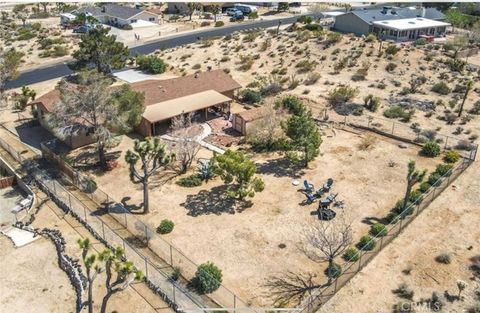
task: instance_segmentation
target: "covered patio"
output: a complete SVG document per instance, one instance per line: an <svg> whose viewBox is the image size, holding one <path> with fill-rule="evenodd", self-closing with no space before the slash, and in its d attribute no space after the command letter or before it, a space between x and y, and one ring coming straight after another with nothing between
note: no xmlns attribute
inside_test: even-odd
<svg viewBox="0 0 480 313"><path fill-rule="evenodd" d="M232 100L232 99L214 90L205 91L185 96L161 102L147 106L143 115L143 119L137 130L143 137L159 135L159 129L168 129L168 124L166 127L165 122L169 122L173 118L180 115L195 112L194 118L200 120L204 121L209 119L209 111L213 110L219 114L213 116L216 116L229 111L229 106Z"/></svg>
<svg viewBox="0 0 480 313"><path fill-rule="evenodd" d="M397 41L412 41L417 39L421 36L438 37L444 36L447 28L450 24L445 22L423 18L410 18L408 19L389 20L381 21L377 21L373 22L373 32L377 34L384 39L389 39Z"/></svg>

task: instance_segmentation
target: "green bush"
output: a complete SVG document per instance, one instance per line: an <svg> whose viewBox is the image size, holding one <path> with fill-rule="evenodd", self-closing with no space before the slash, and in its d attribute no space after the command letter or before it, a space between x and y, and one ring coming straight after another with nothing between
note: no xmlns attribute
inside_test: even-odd
<svg viewBox="0 0 480 313"><path fill-rule="evenodd" d="M328 93L328 100L330 104L334 106L337 105L346 103L358 95L359 91L358 88L348 87L350 86L346 86L342 87L338 87Z"/></svg>
<svg viewBox="0 0 480 313"><path fill-rule="evenodd" d="M170 220L165 219L163 220L162 220L160 224L157 228L157 233L163 234L167 234L173 231L174 227L174 222Z"/></svg>
<svg viewBox="0 0 480 313"><path fill-rule="evenodd" d="M167 67L167 63L166 63L160 58L154 55L140 55L136 57L136 62L140 70L144 71L151 74L158 74L163 73L166 71Z"/></svg>
<svg viewBox="0 0 480 313"><path fill-rule="evenodd" d="M216 21L214 26L216 27L220 27L224 26L224 22L222 21Z"/></svg>
<svg viewBox="0 0 480 313"><path fill-rule="evenodd" d="M394 212L398 214L402 218L408 215L410 215L414 212L414 208L409 201L406 206L405 208L404 204L404 200L403 199L396 202L394 209Z"/></svg>
<svg viewBox="0 0 480 313"><path fill-rule="evenodd" d="M418 190L422 193L423 193L427 192L430 188L431 187L430 183L426 182L422 182L424 183L421 183Z"/></svg>
<svg viewBox="0 0 480 313"><path fill-rule="evenodd" d="M261 92L251 89L247 89L249 88L245 89L241 92L242 100L247 103L252 104L261 102L263 98Z"/></svg>
<svg viewBox="0 0 480 313"><path fill-rule="evenodd" d="M199 265L195 274L194 280L194 284L199 292L204 293L211 293L217 290L221 286L222 280L222 271L215 265L211 262L207 262Z"/></svg>
<svg viewBox="0 0 480 313"><path fill-rule="evenodd" d="M322 26L318 24L313 24L313 23L311 24L306 24L304 28L310 31L319 31L323 30Z"/></svg>
<svg viewBox="0 0 480 313"><path fill-rule="evenodd" d="M429 42L424 38L420 38L416 40L415 43L416 47L418 44L418 46L422 46L427 44Z"/></svg>
<svg viewBox="0 0 480 313"><path fill-rule="evenodd" d="M389 224L393 224L397 222L400 218L399 214L398 214L395 212L391 212L385 217L385 221Z"/></svg>
<svg viewBox="0 0 480 313"><path fill-rule="evenodd" d="M364 105L366 109L372 112L376 112L378 109L380 105L380 98L372 95L373 94L370 94L364 98Z"/></svg>
<svg viewBox="0 0 480 313"><path fill-rule="evenodd" d="M429 177L428 179L428 183L432 186L439 186L441 183L442 176L437 173L432 173Z"/></svg>
<svg viewBox="0 0 480 313"><path fill-rule="evenodd" d="M461 156L460 155L457 151L451 150L446 152L444 158L443 158L446 163L454 163L458 162Z"/></svg>
<svg viewBox="0 0 480 313"><path fill-rule="evenodd" d="M367 235L366 235L362 237L357 245L358 249L363 250L369 251L374 249L376 244L374 240L371 236Z"/></svg>
<svg viewBox="0 0 480 313"><path fill-rule="evenodd" d="M411 192L409 198L409 202L417 204L418 203L422 200L422 193L418 190L416 190Z"/></svg>
<svg viewBox="0 0 480 313"><path fill-rule="evenodd" d="M202 183L202 178L198 175L194 174L194 175L187 176L180 179L177 182L178 185L184 187L196 187L201 185Z"/></svg>
<svg viewBox="0 0 480 313"><path fill-rule="evenodd" d="M449 172L453 167L453 165L451 164L438 164L434 173L436 173L443 177L444 176L448 174ZM451 174L450 172L449 176Z"/></svg>
<svg viewBox="0 0 480 313"><path fill-rule="evenodd" d="M290 95L288 95L283 98L275 102L276 107L280 107L286 109L290 113L296 115L300 115L306 110L305 105L304 105L302 100L296 96Z"/></svg>
<svg viewBox="0 0 480 313"><path fill-rule="evenodd" d="M427 141L423 146L421 151L422 155L426 156L427 157L435 157L439 155L441 151L439 144L434 141Z"/></svg>
<svg viewBox="0 0 480 313"><path fill-rule="evenodd" d="M401 121L405 122L409 122L413 116L414 112L413 110L406 111L403 107L397 105L393 105L386 109L383 113L383 115L388 118L397 119L397 118L401 119Z"/></svg>
<svg viewBox="0 0 480 313"><path fill-rule="evenodd" d="M343 256L344 260L348 262L354 262L358 260L360 256L358 249L354 247L349 247L345 252Z"/></svg>
<svg viewBox="0 0 480 313"><path fill-rule="evenodd" d="M390 72L394 71L397 67L397 64L393 63L394 62L389 62L386 67L385 69L389 72Z"/></svg>
<svg viewBox="0 0 480 313"><path fill-rule="evenodd" d="M182 272L180 267L176 266L174 266L173 269L173 271L170 277L172 279L170 280L176 281L180 278L181 274L181 272Z"/></svg>
<svg viewBox="0 0 480 313"><path fill-rule="evenodd" d="M389 45L386 49L385 52L388 55L394 55L398 53L401 49L401 48L394 44Z"/></svg>
<svg viewBox="0 0 480 313"><path fill-rule="evenodd" d="M338 277L341 275L342 269L340 265L336 263L332 263L332 264L328 266L325 272L326 276L333 279Z"/></svg>
<svg viewBox="0 0 480 313"><path fill-rule="evenodd" d="M383 237L383 236L387 235L387 229L385 225L381 223L375 223L375 224L371 226L370 233L373 236Z"/></svg>
<svg viewBox="0 0 480 313"><path fill-rule="evenodd" d="M439 94L443 95L447 95L451 92L451 88L444 82L440 82L435 84L432 86L432 91L433 91Z"/></svg>
<svg viewBox="0 0 480 313"><path fill-rule="evenodd" d="M92 179L87 179L83 184L83 191L86 193L91 193L95 192L98 187L97 188L97 183Z"/></svg>

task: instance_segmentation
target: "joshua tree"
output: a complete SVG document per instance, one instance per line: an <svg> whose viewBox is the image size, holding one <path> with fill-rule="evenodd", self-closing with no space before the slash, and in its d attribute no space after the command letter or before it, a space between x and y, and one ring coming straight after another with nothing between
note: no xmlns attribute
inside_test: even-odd
<svg viewBox="0 0 480 313"><path fill-rule="evenodd" d="M412 189L415 184L421 182L424 178L426 174L426 170L425 170L421 172L420 171L416 169L416 165L415 161L411 160L408 164L407 185L406 191L403 204L403 209L405 210L406 209L408 205L411 192Z"/></svg>
<svg viewBox="0 0 480 313"><path fill-rule="evenodd" d="M128 150L125 157L126 162L130 165L130 178L135 183L142 183L144 199L143 203L144 209L144 214L149 213L149 197L148 193L149 185L149 178L156 173L156 171L170 163L173 157L167 152L166 145L160 142L159 137L148 137L143 141L135 140L134 147L134 151ZM141 169L137 169L135 166L140 159L141 165Z"/></svg>
<svg viewBox="0 0 480 313"><path fill-rule="evenodd" d="M99 273L103 272L101 268L96 262L98 257L94 254L88 256L88 254L92 248L92 244L88 238L84 239L80 239L76 242L78 242L79 246L82 250L82 258L86 271L88 287L88 313L93 313L93 283Z"/></svg>
<svg viewBox="0 0 480 313"><path fill-rule="evenodd" d="M196 2L191 2L187 3L188 10L189 16L189 18L190 22L192 19L192 17L195 11L200 9L202 7L200 3Z"/></svg>
<svg viewBox="0 0 480 313"><path fill-rule="evenodd" d="M319 262L328 261L328 270L335 271L334 259L345 252L345 250L352 244L352 232L351 225L347 220L345 216L337 216L337 218L327 223L315 223L306 228L304 234L306 241L306 246L304 247L304 251L308 257L314 261ZM333 275L328 275L329 283L338 274L332 272Z"/></svg>
<svg viewBox="0 0 480 313"><path fill-rule="evenodd" d="M7 51L0 49L0 107L6 106L6 101L5 84L8 80L17 78L19 74L18 69L24 55L22 52L19 52L14 49L11 49Z"/></svg>
<svg viewBox="0 0 480 313"><path fill-rule="evenodd" d="M210 10L214 17L214 21L216 24L217 20L217 14L221 13L221 9L220 5L216 4L215 4L211 5L211 6Z"/></svg>
<svg viewBox="0 0 480 313"><path fill-rule="evenodd" d="M139 281L143 280L143 273L135 267L131 261L125 261L125 254L123 248L117 247L114 252L109 249L104 250L103 252L99 254L98 259L105 263L106 283L105 287L107 291L103 298L100 313L105 313L107 308L107 304L111 296L126 289L135 281ZM114 273L116 275L115 279L112 281Z"/></svg>
<svg viewBox="0 0 480 313"><path fill-rule="evenodd" d="M464 105L469 93L473 87L473 82L474 81L470 80L466 82L465 86L465 90L461 105L459 106L458 113L458 117L461 117L462 113L463 113Z"/></svg>

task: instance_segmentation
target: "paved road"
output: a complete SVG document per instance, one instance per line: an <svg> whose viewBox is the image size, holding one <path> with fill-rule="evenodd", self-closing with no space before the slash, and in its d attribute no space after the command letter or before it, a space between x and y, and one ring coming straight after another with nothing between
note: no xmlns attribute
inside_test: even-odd
<svg viewBox="0 0 480 313"><path fill-rule="evenodd" d="M282 25L294 23L298 17L290 17L288 18L240 23L236 25L203 30L173 37L159 40L130 48L130 54L134 55L138 53L143 54L148 54L153 52L158 49L165 48L170 48L196 42L200 36L202 38L216 36L224 36L231 33L253 28L265 28L277 26L280 20ZM15 88L48 80L64 76L73 73L66 64L63 63L36 69L31 71L23 72L17 80L7 82L6 89Z"/></svg>

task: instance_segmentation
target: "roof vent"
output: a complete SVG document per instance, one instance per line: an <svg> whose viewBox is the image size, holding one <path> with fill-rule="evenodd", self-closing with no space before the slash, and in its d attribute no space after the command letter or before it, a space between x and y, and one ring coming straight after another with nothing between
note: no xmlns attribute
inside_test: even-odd
<svg viewBox="0 0 480 313"><path fill-rule="evenodd" d="M103 6L102 5L101 12L105 13L106 12L106 8L107 7Z"/></svg>

